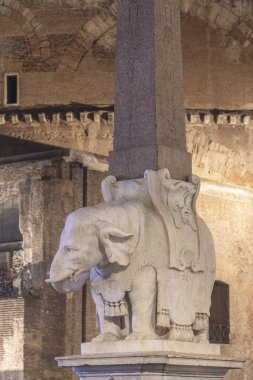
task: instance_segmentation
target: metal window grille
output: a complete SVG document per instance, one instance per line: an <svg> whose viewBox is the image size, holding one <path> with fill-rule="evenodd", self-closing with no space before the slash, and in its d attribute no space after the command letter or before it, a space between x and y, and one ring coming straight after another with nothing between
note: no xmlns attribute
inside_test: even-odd
<svg viewBox="0 0 253 380"><path fill-rule="evenodd" d="M229 326L225 325L214 324L210 324L209 329L209 339L210 343L217 343L228 344L229 342L229 333L230 331Z"/></svg>
<svg viewBox="0 0 253 380"><path fill-rule="evenodd" d="M17 199L12 198L0 205L0 298L3 297L4 298L15 297L19 295L19 288L14 287L14 279L19 275L13 271L12 265L13 253L17 250L21 249L23 237L19 229L19 208Z"/></svg>
<svg viewBox="0 0 253 380"><path fill-rule="evenodd" d="M12 277L10 272L6 270L0 270L0 298L5 297L3 298L10 297L13 295L13 286Z"/></svg>

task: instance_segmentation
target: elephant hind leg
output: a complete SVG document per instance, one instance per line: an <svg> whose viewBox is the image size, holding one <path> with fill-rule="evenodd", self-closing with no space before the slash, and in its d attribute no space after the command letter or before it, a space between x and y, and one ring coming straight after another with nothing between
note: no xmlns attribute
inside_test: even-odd
<svg viewBox="0 0 253 380"><path fill-rule="evenodd" d="M122 317L105 317L104 312L104 303L102 298L101 295L97 295L93 290L92 292L92 296L94 301L96 305L96 310L97 314L100 333L100 334L96 337L91 340L95 342L112 341L121 340L125 338L124 334L124 330L122 330L121 325L121 321Z"/></svg>
<svg viewBox="0 0 253 380"><path fill-rule="evenodd" d="M158 339L158 337L155 333L155 318L156 306L157 284L156 278L157 278L156 270L152 267L146 266L139 271L138 271L133 281L132 285L132 289L129 294L129 296L132 308L131 328L132 332L126 339Z"/></svg>

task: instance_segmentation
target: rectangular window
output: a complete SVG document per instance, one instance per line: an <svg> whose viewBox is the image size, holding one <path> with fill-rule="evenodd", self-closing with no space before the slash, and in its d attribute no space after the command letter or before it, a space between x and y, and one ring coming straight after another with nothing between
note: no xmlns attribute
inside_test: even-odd
<svg viewBox="0 0 253 380"><path fill-rule="evenodd" d="M210 313L209 328L209 339L210 343L223 344L229 344L230 323L229 302L229 285L224 283L220 281L215 281L215 282L212 294L211 303Z"/></svg>
<svg viewBox="0 0 253 380"><path fill-rule="evenodd" d="M5 104L10 105L17 105L19 102L18 89L19 91L18 80L18 74L6 74L5 77Z"/></svg>
<svg viewBox="0 0 253 380"><path fill-rule="evenodd" d="M23 238L19 228L19 208L17 200L12 198L12 199L6 201L2 204L0 204L0 253L4 248L7 243L22 242Z"/></svg>

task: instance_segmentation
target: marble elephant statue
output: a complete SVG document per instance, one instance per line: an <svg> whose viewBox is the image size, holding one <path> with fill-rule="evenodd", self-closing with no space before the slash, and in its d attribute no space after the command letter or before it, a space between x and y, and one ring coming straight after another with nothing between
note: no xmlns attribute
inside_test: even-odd
<svg viewBox="0 0 253 380"><path fill-rule="evenodd" d="M144 180L118 181L112 175L106 179L102 186L105 202L96 206L79 209L68 216L60 241L60 246L51 265L49 282L60 292L73 292L90 280L92 295L96 306L100 335L93 340L102 341L129 339L155 339L159 338L186 341L203 341L207 339L208 323L211 295L215 274L215 257L212 237L206 225L196 214L195 204L199 186L195 177L188 182L172 180L167 169L156 172L147 170Z"/></svg>

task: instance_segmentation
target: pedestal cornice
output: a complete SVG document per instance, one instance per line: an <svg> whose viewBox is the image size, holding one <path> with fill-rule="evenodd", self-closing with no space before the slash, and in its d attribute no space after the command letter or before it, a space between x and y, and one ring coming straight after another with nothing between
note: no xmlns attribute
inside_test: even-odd
<svg viewBox="0 0 253 380"><path fill-rule="evenodd" d="M241 369L244 361L240 359L222 358L218 356L197 355L166 352L152 352L147 353L139 352L140 353L117 353L84 355L56 358L60 367L72 367L81 380L100 379L107 380L111 379L120 380L124 378L134 380L140 379L144 380L149 379L183 379L190 380L199 379L203 380L207 379L218 380L223 378L230 369Z"/></svg>

